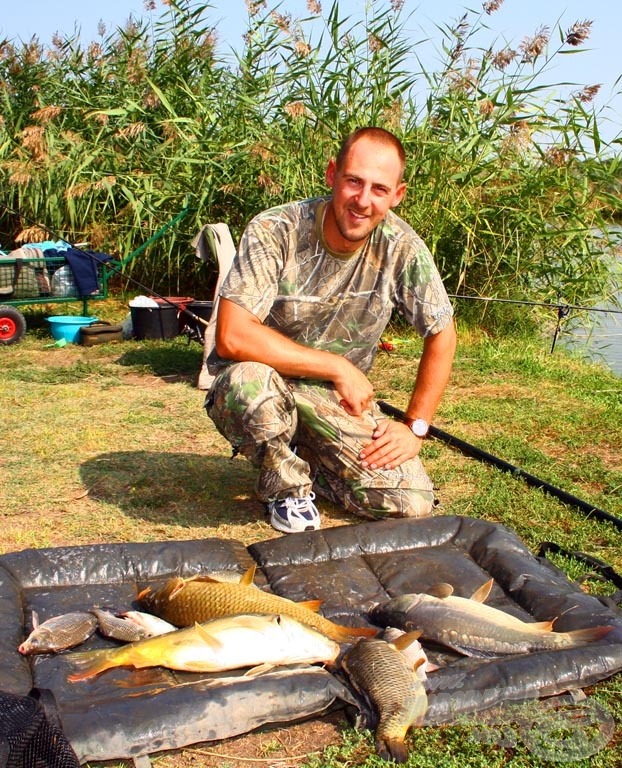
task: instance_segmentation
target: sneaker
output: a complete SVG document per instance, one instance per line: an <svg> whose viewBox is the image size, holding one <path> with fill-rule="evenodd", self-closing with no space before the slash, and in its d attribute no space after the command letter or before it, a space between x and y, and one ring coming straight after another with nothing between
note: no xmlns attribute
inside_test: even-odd
<svg viewBox="0 0 622 768"><path fill-rule="evenodd" d="M320 529L320 517L318 509L313 502L316 495L312 492L306 497L288 497L284 499L269 502L267 506L271 525L280 532L289 533Z"/></svg>

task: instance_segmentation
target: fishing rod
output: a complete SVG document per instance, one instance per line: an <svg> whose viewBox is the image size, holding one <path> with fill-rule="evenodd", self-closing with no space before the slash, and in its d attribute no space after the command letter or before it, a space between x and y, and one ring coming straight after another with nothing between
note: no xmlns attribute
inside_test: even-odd
<svg viewBox="0 0 622 768"><path fill-rule="evenodd" d="M552 309L563 310L566 315L572 310L611 314L622 314L622 309L618 309L606 307L588 307L574 304L545 302L523 299L512 299L493 297L474 296L462 294L454 294L448 293L449 298L453 298L494 303L502 303L529 306L535 306Z"/></svg>
<svg viewBox="0 0 622 768"><path fill-rule="evenodd" d="M622 520L539 478L514 465L479 448L443 430L431 425L428 432L431 436L444 442L450 446L456 448L466 455L487 463L526 481L528 485L538 488L557 498L564 503L575 507L588 516L612 523L618 528L622 530ZM403 421L406 417L406 413L384 401L378 401L379 408L386 414Z"/></svg>
<svg viewBox="0 0 622 768"><path fill-rule="evenodd" d="M122 270L112 264L109 260L100 258L96 253L87 251L77 245L72 244L53 229L30 218L0 200L0 206L5 211L22 219L31 225L44 231L55 239L68 244L71 248L126 280L147 293L179 311L183 312L193 320L207 327L210 322L190 311L184 303L175 302L151 289L132 276L124 274ZM166 224L137 249L135 255L144 251L165 231L174 225L188 214L193 209L186 204L177 216Z"/></svg>

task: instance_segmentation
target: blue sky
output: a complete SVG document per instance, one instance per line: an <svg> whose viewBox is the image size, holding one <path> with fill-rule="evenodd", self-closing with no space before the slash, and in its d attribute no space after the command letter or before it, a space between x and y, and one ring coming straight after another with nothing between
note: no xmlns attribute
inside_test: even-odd
<svg viewBox="0 0 622 768"><path fill-rule="evenodd" d="M547 26L551 32L551 45L557 47L557 27L567 30L574 22L588 20L593 22L590 38L577 55L558 57L557 66L547 71L550 81L556 83L567 81L580 86L603 84L595 103L598 107L608 105L607 119L611 121L610 135L617 135L622 128L622 97L615 96L621 86L616 82L622 71L621 41L622 5L611 0L504 0L499 10L486 18L491 30L487 43L504 40L516 47L525 36L532 36L541 26ZM34 34L44 43L49 42L55 31L69 35L78 29L84 42L97 39L98 22L103 21L109 31L124 24L130 15L148 18L143 0L105 0L101 3L87 0L65 0L61 3L54 3L49 0L4 0L4 7L0 16L0 39L29 40ZM435 46L441 39L435 27L449 24L461 16L467 8L481 10L481 0L404 0L403 15L409 15L407 26L415 39L432 38L425 52L425 61L432 64L436 59ZM211 0L206 18L217 30L222 51L238 46L246 29L247 9L245 0ZM361 17L366 6L375 0L340 0L341 15L350 15L355 19ZM282 0L278 10L298 18L307 16L306 0ZM322 2L325 13L329 10L332 0ZM162 0L155 0L157 14L162 8ZM278 5L269 1L269 8Z"/></svg>

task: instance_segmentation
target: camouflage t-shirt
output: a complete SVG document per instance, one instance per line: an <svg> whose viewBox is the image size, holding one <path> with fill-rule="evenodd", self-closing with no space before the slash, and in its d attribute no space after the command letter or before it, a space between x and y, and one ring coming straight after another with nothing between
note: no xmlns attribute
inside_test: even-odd
<svg viewBox="0 0 622 768"><path fill-rule="evenodd" d="M321 239L322 220L327 198L314 198L272 208L256 216L246 228L231 269L220 290L220 295L250 311L264 323L301 344L343 355L364 372L368 372L372 366L381 336L396 307L422 337L440 332L451 321L453 310L429 250L412 228L391 211L372 233L366 244L354 254L344 257L330 253ZM208 360L208 366L213 373L226 362L213 351Z"/></svg>

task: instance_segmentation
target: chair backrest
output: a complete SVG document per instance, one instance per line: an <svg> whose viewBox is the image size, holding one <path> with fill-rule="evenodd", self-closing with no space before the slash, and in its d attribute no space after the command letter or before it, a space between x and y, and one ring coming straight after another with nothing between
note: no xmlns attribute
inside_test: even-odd
<svg viewBox="0 0 622 768"><path fill-rule="evenodd" d="M208 390L214 378L208 371L206 365L206 360L214 345L217 313L218 308L220 287L231 266L236 250L228 224L222 223L208 224L203 226L193 241L197 257L203 261L207 261L215 257L218 265L218 276L214 292L212 312L204 333L204 340L202 364L197 383L198 389Z"/></svg>

